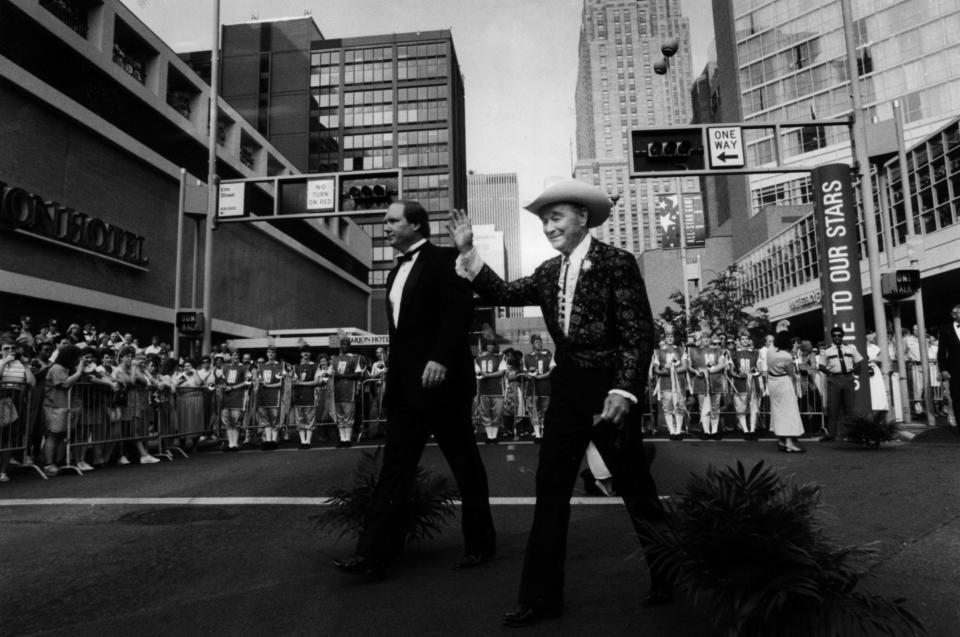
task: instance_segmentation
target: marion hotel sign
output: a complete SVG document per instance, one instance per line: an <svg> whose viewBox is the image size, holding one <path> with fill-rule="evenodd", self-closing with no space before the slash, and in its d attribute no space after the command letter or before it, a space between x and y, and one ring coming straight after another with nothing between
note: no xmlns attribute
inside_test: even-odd
<svg viewBox="0 0 960 637"><path fill-rule="evenodd" d="M0 181L0 228L18 231L77 250L93 254L102 258L143 269L149 260L144 254L144 237L54 201L47 201L38 195Z"/></svg>

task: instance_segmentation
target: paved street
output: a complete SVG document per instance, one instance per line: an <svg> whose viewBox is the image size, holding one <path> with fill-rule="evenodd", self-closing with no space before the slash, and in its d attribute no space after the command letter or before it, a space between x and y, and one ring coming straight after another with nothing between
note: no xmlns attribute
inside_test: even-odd
<svg viewBox="0 0 960 637"><path fill-rule="evenodd" d="M439 538L412 546L383 582L355 581L330 569L329 560L352 552L352 541L318 534L311 519L332 487L347 484L360 449L222 453L211 451L159 465L102 469L80 477L68 475L46 481L20 470L0 490L0 635L507 635L498 618L513 605L526 531L530 522L536 447L528 443L480 447L491 479L500 549L494 562L465 573L450 569L460 554L458 526L449 526ZM807 455L777 454L772 441L658 442L654 471L662 493L676 493L691 471L700 472L709 464L764 461L800 481L817 480L824 488L821 518L831 537L839 544L879 541L880 559L863 585L869 590L910 599L910 607L928 623L931 636L954 637L960 629L960 479L956 470L960 439L942 435L923 445L923 436L910 443L893 443L874 453L846 444L828 446L809 441ZM523 631L527 635L628 635L698 637L708 634L708 621L686 602L652 610L638 602L648 584L624 510L611 499L578 499L572 517L568 556L567 611L562 619ZM429 447L423 466L445 472L444 461L435 447Z"/></svg>

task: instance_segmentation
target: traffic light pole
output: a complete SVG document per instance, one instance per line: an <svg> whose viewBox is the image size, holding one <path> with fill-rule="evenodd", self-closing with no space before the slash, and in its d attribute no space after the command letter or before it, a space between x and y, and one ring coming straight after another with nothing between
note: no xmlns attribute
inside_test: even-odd
<svg viewBox="0 0 960 637"><path fill-rule="evenodd" d="M863 109L853 37L853 20L850 0L841 0L841 7L846 54L847 67L852 103L852 137L855 165L860 184L864 230L868 263L874 324L880 353L881 366L884 377L884 386L888 392L891 369L883 299L881 292L881 276L878 253L878 244L872 184L869 165L869 155L866 144L866 122Z"/></svg>
<svg viewBox="0 0 960 637"><path fill-rule="evenodd" d="M894 299L891 303L891 310L896 358L895 362L898 375L899 396L908 396L908 386L906 366L903 352L901 315L899 301ZM890 208L882 194L886 191L887 183L885 175L881 171L879 175L878 192L880 191L881 221L888 267L891 272L896 272L896 266L892 238L892 221L890 215ZM909 401L901 401L901 410L899 416L902 422L909 422L911 418ZM896 401L891 400L890 409L891 413L895 412Z"/></svg>
<svg viewBox="0 0 960 637"><path fill-rule="evenodd" d="M212 353L212 306L213 234L215 227L217 210L218 184L216 165L218 136L218 122L220 39L220 0L213 0L213 36L211 52L211 73L208 126L208 177L207 181L208 193L206 227L204 242L203 297L203 336L201 352L207 354Z"/></svg>
<svg viewBox="0 0 960 637"><path fill-rule="evenodd" d="M898 151L898 161L901 178L901 184L906 223L907 240L910 244L915 237L913 219L913 198L912 187L908 178L908 170L905 147L903 113L899 100L893 100L893 110ZM931 392L929 355L927 345L926 329L921 286L917 289L914 298L922 372L921 375L927 425L931 427L936 426ZM911 267L919 267L919 261L914 250L907 249L910 253Z"/></svg>

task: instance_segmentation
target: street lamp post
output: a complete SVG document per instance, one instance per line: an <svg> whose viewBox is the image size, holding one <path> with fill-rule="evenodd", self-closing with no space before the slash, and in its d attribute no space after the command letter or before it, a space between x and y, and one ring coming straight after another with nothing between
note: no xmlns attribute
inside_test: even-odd
<svg viewBox="0 0 960 637"><path fill-rule="evenodd" d="M915 243L915 235L913 219L913 194L908 174L908 167L905 147L903 110L899 100L894 100L893 105L894 118L898 152L898 163L900 171L902 193L906 223L908 250L911 266L919 270L919 258ZM932 393L929 374L930 366L929 354L926 343L926 328L922 292L922 288L917 290L914 296L915 310L919 341L922 389L924 398L924 409L928 426L932 427L936 425L935 417L933 412Z"/></svg>
<svg viewBox="0 0 960 637"><path fill-rule="evenodd" d="M887 334L885 328L885 313L881 290L881 275L879 263L877 234L872 185L869 166L869 155L866 143L866 120L864 116L853 37L853 20L850 0L840 0L841 6L847 65L852 103L852 137L854 158L860 184L862 209L871 291L871 298L877 343L880 349L881 366L885 381L885 389L889 392L890 363ZM893 411L888 409L888 417Z"/></svg>
<svg viewBox="0 0 960 637"><path fill-rule="evenodd" d="M683 282L682 286L684 302L685 327L688 333L690 329L690 311L689 282L687 276L686 232L683 205L682 178L677 177L676 182L676 189L679 229L681 271ZM676 37L661 43L661 52L664 57L653 65L654 72L659 75L665 75L670 68L669 59L679 50L679 43Z"/></svg>
<svg viewBox="0 0 960 637"><path fill-rule="evenodd" d="M213 0L213 37L211 53L211 69L208 144L208 176L207 180L208 192L206 228L204 240L203 299L203 332L202 353L212 352L212 298L213 240L218 192L218 184L216 163L217 159L218 127L220 23L220 0Z"/></svg>

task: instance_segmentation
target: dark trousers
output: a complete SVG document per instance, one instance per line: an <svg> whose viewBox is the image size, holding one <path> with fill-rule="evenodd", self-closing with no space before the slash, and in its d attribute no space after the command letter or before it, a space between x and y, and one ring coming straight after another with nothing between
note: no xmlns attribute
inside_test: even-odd
<svg viewBox="0 0 960 637"><path fill-rule="evenodd" d="M827 431L830 436L837 438L840 422L843 418L854 414L855 404L855 390L854 377L850 375L831 375L827 374Z"/></svg>
<svg viewBox="0 0 960 637"><path fill-rule="evenodd" d="M358 541L357 555L389 561L403 549L407 497L429 435L433 434L453 473L461 498L462 529L465 540L465 554L491 553L495 548L495 533L490 509L487 476L478 451L471 424L471 406L468 400L439 412L435 409L423 414L403 405L390 405L382 469L364 521L364 528Z"/></svg>
<svg viewBox="0 0 960 637"><path fill-rule="evenodd" d="M558 365L551 375L552 390L551 401L545 416L544 433L536 476L536 501L533 524L528 538L519 592L519 604L541 607L557 607L563 602L564 567L570 512L570 499L587 445L592 438L613 477L615 490L622 496L635 527L639 531L639 519L651 521L662 519L663 513L642 445L642 404L633 406L621 432L605 426L593 427L593 416L600 413L612 380L613 374ZM656 573L650 573L655 587L662 583Z"/></svg>

